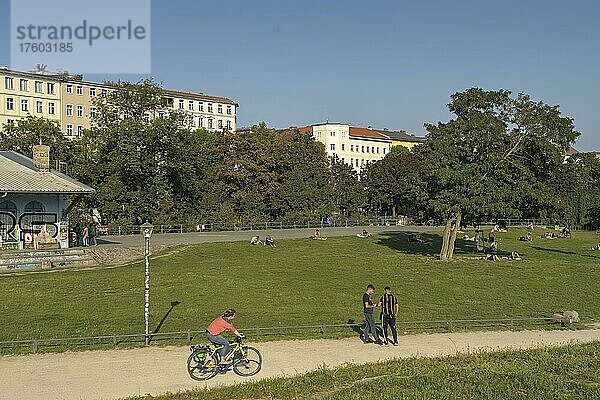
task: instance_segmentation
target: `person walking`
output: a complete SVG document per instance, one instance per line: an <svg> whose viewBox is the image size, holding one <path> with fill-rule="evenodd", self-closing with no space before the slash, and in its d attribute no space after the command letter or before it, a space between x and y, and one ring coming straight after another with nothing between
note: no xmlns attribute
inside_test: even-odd
<svg viewBox="0 0 600 400"><path fill-rule="evenodd" d="M364 344L370 343L374 342L370 340L369 333L373 334L375 344L382 345L383 343L380 339L376 330L375 322L374 317L374 308L378 306L372 302L371 295L375 292L375 288L372 284L368 284L366 291L362 297L362 302L365 319L365 325L362 338Z"/></svg>
<svg viewBox="0 0 600 400"><path fill-rule="evenodd" d="M387 285L384 289L385 293L380 297L379 301L381 305L381 315L380 315L382 322L384 338L384 344L388 345L388 327L391 328L393 340L392 344L397 347L398 343L398 339L396 321L399 309L399 305L396 296L391 293L391 288Z"/></svg>

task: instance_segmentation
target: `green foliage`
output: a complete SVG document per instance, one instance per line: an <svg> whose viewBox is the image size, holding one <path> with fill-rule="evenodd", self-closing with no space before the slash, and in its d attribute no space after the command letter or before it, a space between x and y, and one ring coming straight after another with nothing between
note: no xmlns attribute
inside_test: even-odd
<svg viewBox="0 0 600 400"><path fill-rule="evenodd" d="M331 181L332 193L336 210L346 217L349 217L358 212L360 208L364 206L366 202L364 191L364 187L359 180L356 171L349 165L342 161L336 155L331 162Z"/></svg>
<svg viewBox="0 0 600 400"><path fill-rule="evenodd" d="M69 161L73 156L74 151L72 142L63 135L57 122L41 118L30 116L16 121L14 124L5 124L0 135L0 149L5 150L12 150L31 158L33 155L33 146L41 144L50 146L50 156L51 162L56 160L65 161Z"/></svg>

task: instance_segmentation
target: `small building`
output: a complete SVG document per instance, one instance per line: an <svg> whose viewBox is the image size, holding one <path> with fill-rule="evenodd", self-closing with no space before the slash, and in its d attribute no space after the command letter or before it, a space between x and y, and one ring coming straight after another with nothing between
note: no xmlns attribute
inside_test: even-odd
<svg viewBox="0 0 600 400"><path fill-rule="evenodd" d="M12 151L0 151L0 249L34 249L36 245L36 239L42 232L46 232L60 248L68 248L69 236L68 214L71 209L83 196L95 193L94 189L66 175L49 168L48 152L45 154L46 164L41 164L25 156ZM39 146L45 148L49 150L48 146Z"/></svg>
<svg viewBox="0 0 600 400"><path fill-rule="evenodd" d="M387 129L377 129L376 131L388 137L392 140L391 147L400 146L410 149L417 145L421 144L425 142L425 138L415 136L414 134L409 134L403 130L395 131L391 131Z"/></svg>

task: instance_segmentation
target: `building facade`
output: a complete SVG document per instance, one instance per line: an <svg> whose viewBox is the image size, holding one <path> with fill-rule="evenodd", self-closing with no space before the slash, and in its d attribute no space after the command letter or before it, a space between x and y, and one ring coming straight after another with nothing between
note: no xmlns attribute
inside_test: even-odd
<svg viewBox="0 0 600 400"><path fill-rule="evenodd" d="M366 164L380 160L389 152L392 140L388 137L371 128L355 127L341 123L328 123L319 124L297 128L292 128L304 133L310 133L318 141L324 144L329 157L336 157L343 162L351 166L355 171L359 172Z"/></svg>
<svg viewBox="0 0 600 400"><path fill-rule="evenodd" d="M403 130L395 131L391 131L387 129L377 129L376 131L388 137L392 140L391 147L400 146L410 149L417 145L421 144L425 142L425 138L415 136L414 134L409 134Z"/></svg>
<svg viewBox="0 0 600 400"><path fill-rule="evenodd" d="M30 115L56 121L59 125L62 132L69 138L81 137L83 131L90 128L96 112L94 98L112 89L111 85L74 79L64 74L51 74L42 70L38 72L25 72L15 71L0 66L0 130L6 124L15 122ZM197 129L201 128L212 131L235 131L237 124L237 110L239 105L230 99L223 97L163 89L167 105L166 113L170 110L181 110L190 114L190 129Z"/></svg>

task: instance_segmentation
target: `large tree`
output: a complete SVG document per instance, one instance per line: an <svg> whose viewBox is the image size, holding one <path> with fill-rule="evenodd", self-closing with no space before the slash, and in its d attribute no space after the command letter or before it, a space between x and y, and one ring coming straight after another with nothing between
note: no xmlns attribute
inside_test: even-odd
<svg viewBox="0 0 600 400"><path fill-rule="evenodd" d="M514 98L507 90L487 91L477 88L453 94L448 108L456 117L445 123L424 125L429 133L426 142L420 150L426 162L426 170L423 177L429 197L428 208L429 212L445 222L440 260L448 260L452 258L457 233L462 224L493 220L505 217L519 217L525 213L538 213L556 201L557 194L550 183L554 170L562 165L564 153L579 135L571 118L562 116L558 107L531 100L528 95L520 94Z"/></svg>

